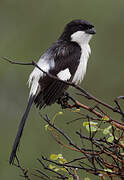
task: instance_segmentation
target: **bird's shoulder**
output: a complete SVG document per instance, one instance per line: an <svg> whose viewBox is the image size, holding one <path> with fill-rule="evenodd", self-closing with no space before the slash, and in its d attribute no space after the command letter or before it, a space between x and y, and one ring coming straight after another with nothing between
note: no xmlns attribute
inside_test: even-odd
<svg viewBox="0 0 124 180"><path fill-rule="evenodd" d="M52 67L50 70L50 73L55 75L61 72L62 76L63 76L67 75L68 73L68 77L75 75L73 74L75 73L80 61L81 51L81 50L80 46L76 43L65 41L58 41L53 45L52 46L52 51L51 49L52 54L52 58L50 59L53 59L55 65L53 69ZM64 73L65 75L63 75Z"/></svg>
<svg viewBox="0 0 124 180"><path fill-rule="evenodd" d="M57 41L53 44L52 49L53 56L54 60L57 60L61 58L66 58L70 56L80 56L81 52L81 48L77 43L68 41L59 41L61 40Z"/></svg>

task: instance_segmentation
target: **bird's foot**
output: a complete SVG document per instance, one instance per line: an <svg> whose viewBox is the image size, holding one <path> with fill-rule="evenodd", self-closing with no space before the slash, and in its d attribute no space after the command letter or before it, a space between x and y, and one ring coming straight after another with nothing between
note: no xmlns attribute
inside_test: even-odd
<svg viewBox="0 0 124 180"><path fill-rule="evenodd" d="M57 103L61 105L62 109L65 109L69 107L69 103L68 102L70 99L70 97L68 93L66 92L64 93L63 94L57 101Z"/></svg>

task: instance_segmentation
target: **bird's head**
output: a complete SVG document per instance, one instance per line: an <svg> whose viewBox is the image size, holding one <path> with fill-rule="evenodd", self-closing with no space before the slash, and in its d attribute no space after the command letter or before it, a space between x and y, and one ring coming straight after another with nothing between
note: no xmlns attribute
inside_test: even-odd
<svg viewBox="0 0 124 180"><path fill-rule="evenodd" d="M60 39L70 41L76 42L80 45L87 43L86 44L90 41L90 40L92 36L93 35L97 32L96 31L93 25L87 21L85 20L74 20L72 21L66 25L65 29L64 30L64 31L60 37Z"/></svg>

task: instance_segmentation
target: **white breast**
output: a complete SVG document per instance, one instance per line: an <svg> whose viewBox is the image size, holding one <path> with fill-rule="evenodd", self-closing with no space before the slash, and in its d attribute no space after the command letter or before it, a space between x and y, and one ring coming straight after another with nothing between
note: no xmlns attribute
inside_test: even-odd
<svg viewBox="0 0 124 180"><path fill-rule="evenodd" d="M71 41L77 42L81 48L81 53L80 62L77 69L73 79L73 81L76 85L77 83L82 81L86 72L87 64L89 56L89 55L91 52L90 45L89 47L89 42L92 36L93 35L88 34L83 31L78 31L74 33L71 36Z"/></svg>
<svg viewBox="0 0 124 180"><path fill-rule="evenodd" d="M89 57L90 51L91 53L90 46L88 44L87 45L83 45L81 48L81 53L80 62L77 69L73 79L73 82L76 84L82 81L86 72L88 59Z"/></svg>

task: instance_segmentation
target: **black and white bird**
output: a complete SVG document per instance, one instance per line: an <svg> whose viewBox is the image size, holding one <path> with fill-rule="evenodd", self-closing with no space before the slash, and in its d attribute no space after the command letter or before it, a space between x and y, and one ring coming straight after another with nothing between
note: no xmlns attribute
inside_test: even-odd
<svg viewBox="0 0 124 180"><path fill-rule="evenodd" d="M40 58L37 64L42 70L55 76L65 81L73 82L76 84L82 81L86 72L87 64L89 56L91 52L90 48L89 43L92 37L96 32L92 24L85 20L73 20L65 26L64 30L60 37L51 45ZM34 102L36 106L40 109L45 106L50 105L56 102L59 97L61 97L68 87L68 85L60 81L55 80L51 78L45 73L44 73L39 69L36 66L30 75L28 81L31 88L30 91L28 104L25 112L20 123L15 141L13 145L12 151L10 157L10 164L13 163L16 156L16 152L18 147L23 130L24 126L32 104Z"/></svg>

